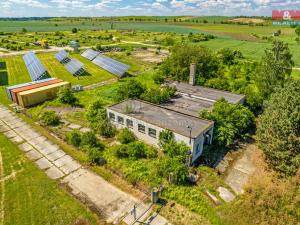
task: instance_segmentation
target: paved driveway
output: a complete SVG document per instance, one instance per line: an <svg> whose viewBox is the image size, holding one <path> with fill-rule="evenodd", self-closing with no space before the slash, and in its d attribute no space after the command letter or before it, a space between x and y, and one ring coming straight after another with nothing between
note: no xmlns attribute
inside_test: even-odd
<svg viewBox="0 0 300 225"><path fill-rule="evenodd" d="M94 173L83 167L75 160L63 151L60 147L53 143L43 136L28 124L7 108L0 104L0 132L2 133L13 142L18 145L21 150L26 154L28 158L35 162L38 167L46 173L49 178L54 179L66 184L70 187L72 194L76 195L82 199L87 200L92 203L100 211L104 214L108 222L115 224L122 220L128 224L142 224L140 223L134 223L134 213L130 213L134 205L137 205L136 218L140 218L140 221L147 221L146 224L159 225L169 224L167 220L159 215L153 213L149 210L150 206L143 203L129 194L122 191Z"/></svg>

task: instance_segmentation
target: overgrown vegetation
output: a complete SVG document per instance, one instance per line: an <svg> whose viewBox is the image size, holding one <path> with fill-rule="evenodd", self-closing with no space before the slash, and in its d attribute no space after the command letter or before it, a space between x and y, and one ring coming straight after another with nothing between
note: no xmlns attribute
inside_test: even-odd
<svg viewBox="0 0 300 225"><path fill-rule="evenodd" d="M228 147L233 144L235 140L239 138L244 137L249 130L254 124L254 120L255 118L252 112L246 107L240 104L236 105L228 103L225 99L221 99L214 104L212 111L204 110L200 112L199 117L211 120L215 122L214 129L214 138L213 136L214 143L220 146L224 146Z"/></svg>
<svg viewBox="0 0 300 225"><path fill-rule="evenodd" d="M74 105L78 104L78 100L75 96L73 92L70 88L61 88L58 93L57 96L58 99L61 103L70 105Z"/></svg>
<svg viewBox="0 0 300 225"><path fill-rule="evenodd" d="M60 121L60 117L53 111L52 111L46 110L48 111L43 111L39 117L39 118L43 125L48 126L54 126L59 125Z"/></svg>
<svg viewBox="0 0 300 225"><path fill-rule="evenodd" d="M270 99L267 104L264 112L261 116L259 120L257 132L257 139L259 146L264 152L271 167L285 175L294 175L300 167L300 144L299 140L300 136L300 108L299 110L300 102L300 80L294 80L285 84L283 88L276 89L276 91L272 94Z"/></svg>

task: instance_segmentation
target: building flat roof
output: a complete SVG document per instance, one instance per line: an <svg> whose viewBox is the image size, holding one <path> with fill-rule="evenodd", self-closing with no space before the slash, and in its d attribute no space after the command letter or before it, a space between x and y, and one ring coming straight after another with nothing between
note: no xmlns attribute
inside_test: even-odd
<svg viewBox="0 0 300 225"><path fill-rule="evenodd" d="M186 95L205 100L215 102L220 99L223 98L229 102L230 103L235 104L239 103L245 99L245 95L241 95L225 91L199 86L194 86L186 83L176 82L171 82L171 86L172 85L176 86L178 92L182 94L186 94Z"/></svg>
<svg viewBox="0 0 300 225"><path fill-rule="evenodd" d="M204 109L208 110L212 110L214 104L213 102L200 99L186 97L182 96L177 96L179 97L172 98L169 102L161 104L161 106L172 110L176 111L193 116L198 117L200 111L204 110Z"/></svg>
<svg viewBox="0 0 300 225"><path fill-rule="evenodd" d="M185 114L149 103L144 102L139 100L128 100L108 107L108 109L115 111L119 113L127 115L134 118L165 129L167 129L175 133L180 134L186 137L190 137L190 130L186 127L189 126L192 128L191 137L195 138L213 126L214 122L212 121L202 119L189 115Z"/></svg>

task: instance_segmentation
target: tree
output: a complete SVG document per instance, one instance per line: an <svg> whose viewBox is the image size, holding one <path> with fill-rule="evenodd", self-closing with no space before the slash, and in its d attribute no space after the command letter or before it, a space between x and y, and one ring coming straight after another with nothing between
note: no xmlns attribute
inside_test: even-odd
<svg viewBox="0 0 300 225"><path fill-rule="evenodd" d="M26 28L22 28L22 32L25 33L27 32L27 29Z"/></svg>
<svg viewBox="0 0 300 225"><path fill-rule="evenodd" d="M39 117L42 123L47 126L51 125L54 126L59 125L60 121L60 117L53 111L43 111Z"/></svg>
<svg viewBox="0 0 300 225"><path fill-rule="evenodd" d="M127 128L123 128L125 129L120 130L119 135L118 133L117 139L120 143L125 144L127 144L135 141L136 139L136 138L132 131L131 131Z"/></svg>
<svg viewBox="0 0 300 225"><path fill-rule="evenodd" d="M162 147L166 144L173 140L174 140L174 135L172 131L168 130L164 130L160 132L159 137L159 145Z"/></svg>
<svg viewBox="0 0 300 225"><path fill-rule="evenodd" d="M300 85L300 80L291 80L282 88L278 88L271 96L265 111L259 119L257 130L257 139L259 147L263 150L271 167L285 175L294 175L299 168L300 164Z"/></svg>
<svg viewBox="0 0 300 225"><path fill-rule="evenodd" d="M215 144L222 146L223 145L227 147L233 144L236 139L245 135L250 128L254 125L255 118L252 112L246 107L242 105L238 104L232 104L228 103L225 99L221 99L215 103L212 111L204 110L199 113L199 117L215 121L214 136L214 140Z"/></svg>
<svg viewBox="0 0 300 225"><path fill-rule="evenodd" d="M75 105L78 103L78 99L75 96L73 92L70 88L61 88L58 93L57 96L58 100L62 103L71 105Z"/></svg>
<svg viewBox="0 0 300 225"><path fill-rule="evenodd" d="M234 64L236 59L238 58L242 58L243 57L241 52L239 51L234 51L228 48L223 48L219 50L218 49L217 54L216 52L217 56L224 65L232 65Z"/></svg>
<svg viewBox="0 0 300 225"><path fill-rule="evenodd" d="M269 97L276 87L281 87L284 85L285 81L289 79L292 71L292 67L294 66L294 62L292 59L292 54L291 54L287 44L286 44L281 41L275 40L271 49L266 49L262 61L258 74L256 81L257 86L265 99Z"/></svg>
<svg viewBox="0 0 300 225"><path fill-rule="evenodd" d="M117 94L116 97L118 101L131 98L139 98L141 95L145 90L144 86L138 81L134 80L135 79L132 79L128 80L119 86L117 90Z"/></svg>
<svg viewBox="0 0 300 225"><path fill-rule="evenodd" d="M196 63L197 68L196 75L196 84L203 85L207 79L214 78L212 77L217 77L220 72L221 67L219 61L214 54L213 54L207 49L198 45L192 44L176 44L171 50L171 54L164 62L161 66L160 69L161 74L165 77L171 77L176 80L181 81L189 81L189 69L191 63Z"/></svg>
<svg viewBox="0 0 300 225"><path fill-rule="evenodd" d="M95 100L95 101L91 103L88 107L87 111L86 112L86 116L87 120L91 123L96 122L100 120L105 120L107 117L106 112L106 108L105 110L104 105L102 101L100 100Z"/></svg>
<svg viewBox="0 0 300 225"><path fill-rule="evenodd" d="M78 32L77 28L73 28L72 31L72 33L77 33Z"/></svg>

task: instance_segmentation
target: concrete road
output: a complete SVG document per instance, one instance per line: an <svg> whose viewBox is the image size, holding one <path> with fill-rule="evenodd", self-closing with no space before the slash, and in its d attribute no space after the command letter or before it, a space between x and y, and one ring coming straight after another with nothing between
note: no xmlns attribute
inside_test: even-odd
<svg viewBox="0 0 300 225"><path fill-rule="evenodd" d="M58 146L50 141L33 128L13 112L0 104L0 132L2 133L13 142L18 145L20 149L24 152L29 159L35 162L38 167L46 173L49 178L57 180L69 186L71 192L85 202L87 201L93 204L101 213L105 215L107 222L116 224L122 220L128 224L142 224L140 223L134 223L134 216L131 212L135 204L139 206L138 211L140 218L148 224L157 225L162 225L169 224L167 220L158 214L153 214L150 209L148 212L149 205L145 205L139 200L129 194L122 191L99 176L80 165L77 161L67 154Z"/></svg>

